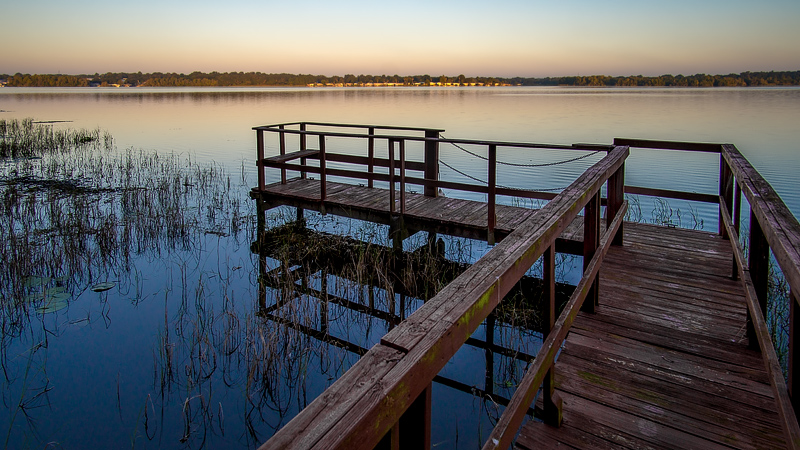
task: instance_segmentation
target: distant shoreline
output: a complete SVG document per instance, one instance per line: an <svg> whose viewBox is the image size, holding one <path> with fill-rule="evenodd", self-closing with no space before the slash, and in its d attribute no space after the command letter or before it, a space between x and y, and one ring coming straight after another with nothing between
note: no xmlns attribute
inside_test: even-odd
<svg viewBox="0 0 800 450"><path fill-rule="evenodd" d="M112 73L88 75L44 74L28 74L0 75L0 86L17 87L485 87L508 86L623 87L745 87L800 86L800 71L743 72L738 74L716 75L698 74L686 76L680 75L665 75L650 77L640 75L620 76L595 75L534 78L530 77L468 77L464 75L451 76L409 75L362 75L326 76L322 75L250 72L203 73L193 72L189 74L165 73Z"/></svg>

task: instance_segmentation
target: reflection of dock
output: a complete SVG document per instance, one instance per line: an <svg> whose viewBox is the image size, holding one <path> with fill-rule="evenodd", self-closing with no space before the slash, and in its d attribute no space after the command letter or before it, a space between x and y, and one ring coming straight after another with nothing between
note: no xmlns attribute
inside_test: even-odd
<svg viewBox="0 0 800 450"><path fill-rule="evenodd" d="M493 249L390 331L345 374L266 443L263 448L430 448L430 383L456 351L489 316L530 266L542 257L544 269L544 342L483 448L551 448L560 443L572 448L798 448L800 436L791 390L795 380L794 312L800 285L800 225L770 187L732 145L617 140L614 146L571 146L575 151L603 151L606 155L558 195L499 187L495 178L499 152L507 148L547 149L555 146L441 139L435 130L363 127L346 134L332 124L287 124L257 128L259 185L251 195L268 206L284 204L390 223L398 237L425 227L500 241ZM625 186L624 164L631 147L710 152L720 154L719 192L711 195ZM627 205L624 192L717 203L721 211L718 234L623 223ZM790 288L788 388L766 324L770 249ZM446 182L438 178L438 146L441 142L470 146L487 162L488 185ZM556 318L554 265L556 250L583 254L585 272L561 314ZM519 218L495 204L498 195L549 200L544 206ZM366 143L366 157L326 152L327 141L348 139ZM437 198L436 191L443 188L487 195L486 206ZM748 260L743 257L739 244L742 199L751 207ZM264 134L278 136L280 155L265 157ZM329 175L365 182L359 189L328 181ZM280 184L266 185L265 167L280 170ZM406 147L422 146L423 161L406 159ZM537 404L537 418L522 425L531 406ZM298 150L288 152L287 137L296 138ZM410 194L407 185L418 186L423 194ZM375 148L385 149L386 158L376 158ZM373 182L388 183L389 189L373 188ZM288 170L300 174L294 181L287 176ZM375 131L406 133L383 136ZM603 206L606 226L600 226Z"/></svg>
<svg viewBox="0 0 800 450"><path fill-rule="evenodd" d="M412 267L418 270L431 270L451 281L465 271L470 265L447 260L441 253L433 239L415 250L402 252L350 238L315 232L305 227L303 220L269 230L259 229L259 241L253 243L251 249L260 256L260 283L261 287L259 316L293 329L317 340L362 356L370 351L364 345L353 341L353 335L338 336L330 330L330 308L334 305L384 323L387 329L391 330L434 294L430 286L406 285L403 280L403 271ZM499 355L525 364L533 361L535 357L517 348L504 347L495 337L495 329L513 327L501 316L490 315L486 320L484 338L468 338L464 344L483 350L485 361L483 386L469 385L452 378L438 375L431 381L505 407L510 402L497 389L496 371L499 365L495 360ZM347 260L352 264L353 254L369 252L374 260L388 262L392 268L382 276L370 277L375 268L363 273L347 269ZM541 281L525 275L510 293L517 299L534 304L541 289ZM308 299L314 304L316 320L305 324L283 316L283 310L296 310L300 297ZM338 296L328 286L332 277L339 281L346 280L359 287L359 295L354 299ZM283 248L288 236L312 243L313 251L301 252L301 256L289 256ZM517 327L535 327L541 325L536 317L526 317L521 312L512 318ZM559 297L563 302L568 296L570 286L558 285ZM268 257L279 263L274 269L269 270L266 263ZM319 286L312 286L311 279L319 279ZM267 295L268 288L276 295Z"/></svg>

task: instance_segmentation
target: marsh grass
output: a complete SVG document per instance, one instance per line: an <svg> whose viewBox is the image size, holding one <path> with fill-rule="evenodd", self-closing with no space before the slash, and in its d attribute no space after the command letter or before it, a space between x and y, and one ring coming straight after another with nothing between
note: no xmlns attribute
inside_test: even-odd
<svg viewBox="0 0 800 450"><path fill-rule="evenodd" d="M234 177L215 163L199 163L189 156L114 148L112 138L102 131L77 132L29 121L1 123L4 156L0 160L0 256L5 263L0 267L0 354L4 404L10 412L6 444L45 440L41 425L54 421L46 412L60 385L48 378L49 344L76 326L114 330L115 320L124 320L119 300L129 301L129 310L156 310L138 339L148 354L135 363L153 365L144 390L116 370L113 393L116 410L108 412L133 448L156 447L202 448L224 441L255 448L343 374L377 340L474 263L489 248L469 240L416 234L403 242L404 250L394 249L385 226L310 214L299 224L292 208L279 208L265 213L265 229L258 229L254 202L245 198L250 186L244 169ZM493 343L512 349L491 368L494 393L514 388L526 365L513 354L534 354L541 340L537 282L527 277L496 310ZM483 414L498 410L492 397L481 397ZM115 283L112 289L94 293L91 288L105 282ZM163 285L152 286L155 271L163 273ZM74 318L78 304L87 311Z"/></svg>

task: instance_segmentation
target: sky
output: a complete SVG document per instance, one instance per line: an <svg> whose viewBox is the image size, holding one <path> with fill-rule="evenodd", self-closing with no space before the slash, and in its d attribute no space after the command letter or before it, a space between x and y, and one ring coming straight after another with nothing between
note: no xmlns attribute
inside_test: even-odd
<svg viewBox="0 0 800 450"><path fill-rule="evenodd" d="M532 77L602 74L606 75L723 74L747 71L800 70L800 0L774 0L750 1L728 0L596 1L573 0L419 1L390 2L362 1L271 1L142 0L134 2L114 2L90 0L5 0L0 12L0 73L52 73L83 74L122 72L260 71L270 73L308 73L317 75L372 74Z"/></svg>

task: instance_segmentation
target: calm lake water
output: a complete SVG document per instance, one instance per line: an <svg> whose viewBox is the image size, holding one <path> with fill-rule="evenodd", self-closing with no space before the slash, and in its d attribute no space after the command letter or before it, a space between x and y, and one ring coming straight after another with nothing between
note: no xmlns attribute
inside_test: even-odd
<svg viewBox="0 0 800 450"><path fill-rule="evenodd" d="M0 90L0 119L33 118L40 121L67 121L53 126L108 130L121 150L129 147L194 157L201 162L216 162L233 181L220 205L242 199L234 220L209 204L202 204L205 230L184 246L154 238L159 250L144 248L126 256L125 262L85 263L87 274L67 274L66 281L49 281L41 288L69 288L69 308L46 314L31 308L13 320L14 335L4 336L2 348L3 440L8 448L118 448L230 448L257 447L359 358L346 348L323 344L304 333L286 334L274 320L267 330L256 312L261 300L257 285L262 267L250 247L255 235L255 214L246 193L255 183L255 126L292 121L311 121L441 128L446 137L563 144L610 143L617 137L733 143L770 182L797 217L800 213L800 197L795 176L800 162L800 88L726 89L452 88L307 89L303 88L211 89L4 89ZM481 348L465 346L439 375L450 381L434 384L434 442L445 448L479 447L502 407L480 396L480 390L507 397L525 363L495 355L487 378L487 353ZM634 149L627 163L626 183L633 185L708 193L717 193L718 156ZM498 183L516 187L555 189L566 186L600 157L596 155L568 164L547 168L500 168ZM324 314L329 333L367 349L392 325L335 304ZM356 287L345 276L329 273L302 280L305 286L359 302L372 296L387 303L404 300L407 314L422 301L377 287ZM386 235L382 228L311 215L309 227L378 243ZM493 333L496 342L534 355L541 337L531 330L506 326L500 320ZM708 229L716 229L716 208L672 200L669 207L681 210L681 226L693 226L692 214ZM574 158L572 151L501 151L499 160L520 163L544 163ZM485 164L454 147L442 147L441 160L477 178L485 179ZM483 243L453 239L447 241L447 259L468 264L490 249ZM257 361L272 352L294 363L263 368ZM643 220L649 220L656 205L652 199L639 199ZM91 292L90 285L109 279L118 285L105 293ZM467 181L462 175L442 166L442 179ZM311 328L321 323L320 311L301 319ZM301 295L298 302L317 312L313 295ZM269 337L279 335L292 342L276 347ZM269 270L281 268L281 260L270 257L266 262ZM268 292L267 305L280 296L278 288ZM271 224L283 221L279 210L270 217ZM404 245L410 250L423 244L413 240ZM268 142L268 152L277 153L276 142ZM486 338L485 324L474 337ZM574 282L567 270L561 280Z"/></svg>

